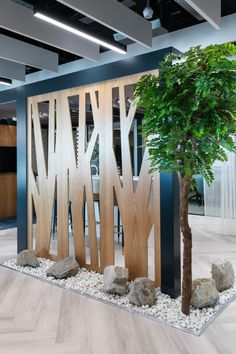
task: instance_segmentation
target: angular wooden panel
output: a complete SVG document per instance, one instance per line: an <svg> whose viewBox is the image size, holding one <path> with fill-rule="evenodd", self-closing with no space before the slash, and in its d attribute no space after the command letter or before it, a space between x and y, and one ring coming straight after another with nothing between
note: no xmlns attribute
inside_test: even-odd
<svg viewBox="0 0 236 354"><path fill-rule="evenodd" d="M133 176L129 139L131 128L136 112L135 101L130 104L127 112L127 102L126 91L127 85L134 85L144 73L135 75L41 96L30 98L28 102L29 107L28 111L29 127L28 136L29 160L28 191L29 211L28 216L30 225L32 225L32 197L34 202L37 217L36 228L36 251L39 256L53 257L49 253L54 197L57 201L57 258L61 259L69 254L68 207L71 202L72 212L74 247L74 254L81 265L93 270L102 272L105 266L114 264L114 206L118 204L124 232L124 252L125 264L129 270L131 279L140 276L148 276L148 240L152 226L154 225L155 270L155 282L160 286L160 241L159 174L149 174L148 151L145 151L139 177ZM122 176L119 175L117 163L113 147L113 88L119 91L119 104L122 170ZM48 156L46 160L44 154L38 104L49 100ZM79 104L78 133L78 151L75 150L72 131L69 99L77 95ZM89 141L86 134L86 97L89 97L94 127ZM99 176L91 176L91 159L98 140L99 140ZM34 176L32 169L31 153L32 143L32 132L34 134L38 176ZM100 210L100 235L96 226L94 200L99 200ZM84 214L85 204L87 208L89 250L85 240L85 233ZM94 191L94 179L99 183L99 191ZM90 264L86 263L86 251L89 252ZM29 230L29 239L32 239L32 226ZM100 250L97 244L100 236ZM48 161L48 169L46 169L45 161ZM54 187L57 180L57 188Z"/></svg>
<svg viewBox="0 0 236 354"><path fill-rule="evenodd" d="M29 188L28 202L29 204L33 203L30 200L32 195L35 207L36 217L37 215L36 234L36 249L38 254L43 257L48 257L49 254L51 227L55 184L55 173L54 154L52 154L54 143L54 135L50 123L48 132L49 136L48 143L49 144L48 149L48 166L50 166L47 176L42 136L38 106L38 102L42 102L43 100L39 98L38 100L29 99L28 106L28 117L29 121L28 140L29 153L28 154L28 190ZM31 152L32 146L32 133L31 128L33 124L33 130L36 154L37 170L38 175L36 177L32 168L32 156ZM54 121L54 100L53 96L48 95L49 105L49 115L51 120ZM31 246L32 244L32 227L30 227L28 237ZM28 218L32 218L32 212L28 209ZM28 220L28 225L32 225L32 220Z"/></svg>

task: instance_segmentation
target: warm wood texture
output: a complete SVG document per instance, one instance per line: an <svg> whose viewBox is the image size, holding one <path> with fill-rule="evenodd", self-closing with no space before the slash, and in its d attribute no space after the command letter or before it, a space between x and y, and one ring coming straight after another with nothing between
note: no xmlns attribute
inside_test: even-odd
<svg viewBox="0 0 236 354"><path fill-rule="evenodd" d="M6 354L161 354L235 354L236 342L236 301L230 304L200 337L196 337L152 320L146 319L136 314L125 311L51 285L41 281L7 269L0 266L0 353ZM190 216L190 225L193 231L193 277L210 277L210 264L213 259L218 258L230 260L236 270L236 237L217 234L217 218L209 218L198 216ZM0 231L0 259L12 257L16 252L16 229ZM215 226L216 232L207 232L208 225Z"/></svg>
<svg viewBox="0 0 236 354"><path fill-rule="evenodd" d="M16 214L17 196L16 185L17 187L16 178L16 174L14 173L0 173L0 217L4 217L15 216Z"/></svg>
<svg viewBox="0 0 236 354"><path fill-rule="evenodd" d="M29 168L28 181L28 187L29 191L28 198L29 207L28 210L29 214L28 213L29 225L29 235L32 234L32 208L30 208L32 204L32 197L33 199L37 218L36 237L36 248L38 253L43 257L49 257L49 253L51 229L52 215L54 198L55 182L56 177L55 175L54 154L52 146L54 146L54 103L54 97L49 95L48 100L49 98L50 115L52 122L50 121L48 133L50 137L49 141L50 147L49 149L50 153L48 157L48 166L46 166L44 153L42 136L40 122L39 113L36 101L29 105L28 114L30 118L28 133L28 146L31 146L32 123L33 125L33 129L38 173L37 180L37 184L32 168ZM32 163L31 148L29 148L28 161L30 167ZM32 248L32 238L29 236L29 248ZM43 100L39 97L39 101ZM61 248L58 255L60 255Z"/></svg>
<svg viewBox="0 0 236 354"><path fill-rule="evenodd" d="M15 147L16 145L16 126L4 125L0 125L0 146L11 147Z"/></svg>
<svg viewBox="0 0 236 354"><path fill-rule="evenodd" d="M16 189L16 173L0 173L0 217L7 217L16 215L17 196ZM16 147L16 126L0 125L0 147Z"/></svg>
<svg viewBox="0 0 236 354"><path fill-rule="evenodd" d="M129 268L130 278L148 275L148 241L151 229L154 224L155 240L155 284L160 285L160 243L159 175L152 176L149 172L148 151L145 152L138 180L134 184L131 160L129 135L136 111L136 105L132 102L127 113L125 86L135 84L144 73L138 74L87 86L30 98L28 102L28 165L28 197L29 247L32 248L32 199L34 204L37 218L36 229L36 251L39 256L50 257L50 245L53 203L55 195L57 200L57 258L61 259L69 254L68 221L68 203L71 202L72 208L74 247L74 253L81 266L85 266L91 269L102 272L105 266L115 264L114 247L114 207L116 199L119 208L124 231L124 251L125 265ZM98 236L96 228L93 187L90 163L97 139L99 139L99 154L100 188L99 192L100 210L100 250L98 246ZM113 145L113 88L119 91L120 113L121 152L123 176L119 176ZM79 131L77 165L76 160L68 98L77 95L79 99ZM48 100L49 104L48 157L44 156L42 133L38 107L38 103ZM87 145L86 134L86 96L89 96L93 113L94 127L91 137ZM90 264L86 259L86 251L83 218L83 210L85 200L87 204L90 254ZM36 158L38 175L37 180L33 174L32 159L32 133L34 135ZM56 135L54 131L56 121Z"/></svg>

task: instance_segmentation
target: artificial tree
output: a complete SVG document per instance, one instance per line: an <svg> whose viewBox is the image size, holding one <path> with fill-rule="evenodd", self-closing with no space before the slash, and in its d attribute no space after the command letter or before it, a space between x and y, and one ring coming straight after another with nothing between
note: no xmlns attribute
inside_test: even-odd
<svg viewBox="0 0 236 354"><path fill-rule="evenodd" d="M216 160L227 161L226 150L236 152L236 148L231 135L236 133L236 62L232 60L232 56L236 54L236 47L232 44L223 44L221 45L212 45L205 48L194 47L182 54L168 54L161 63L158 75L145 75L140 79L135 88L134 97L137 101L138 106L145 108L143 133L146 138L146 144L149 150L152 171L160 170L169 173L174 172L178 173L180 188L180 225L183 237L184 246L183 259L182 299L182 313L189 315L192 287L192 234L188 219L188 195L193 175L201 173L209 185L213 180L212 165Z"/></svg>

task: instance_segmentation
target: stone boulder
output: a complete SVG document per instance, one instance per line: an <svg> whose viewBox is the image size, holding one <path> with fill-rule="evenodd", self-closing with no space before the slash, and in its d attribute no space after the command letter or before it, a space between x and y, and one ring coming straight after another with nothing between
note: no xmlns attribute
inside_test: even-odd
<svg viewBox="0 0 236 354"><path fill-rule="evenodd" d="M59 279L63 279L74 276L77 274L80 268L79 264L73 256L69 256L71 257L67 257L62 260L57 262L47 270L47 276L50 276Z"/></svg>
<svg viewBox="0 0 236 354"><path fill-rule="evenodd" d="M156 293L155 288L153 282L149 279L144 277L140 277L135 279L130 288L129 299L131 303L138 306L147 305L151 306L155 303L156 299Z"/></svg>
<svg viewBox="0 0 236 354"><path fill-rule="evenodd" d="M192 286L192 293L191 304L197 308L201 308L209 306L213 306L218 302L219 298L219 294L217 290L215 285L215 281L213 279L201 278L202 279L197 279L193 281Z"/></svg>
<svg viewBox="0 0 236 354"><path fill-rule="evenodd" d="M33 252L34 251L24 250L18 254L16 260L16 265L19 266L28 266L36 268L39 267L39 263L38 259Z"/></svg>
<svg viewBox="0 0 236 354"><path fill-rule="evenodd" d="M233 287L235 278L234 271L232 264L228 261L224 262L218 259L212 263L212 269L211 271L212 275L212 279L214 279L216 286L216 287L218 291L222 291L231 288L229 287Z"/></svg>
<svg viewBox="0 0 236 354"><path fill-rule="evenodd" d="M103 277L103 288L105 292L113 294L123 295L127 292L128 268L112 265L110 266L105 267Z"/></svg>

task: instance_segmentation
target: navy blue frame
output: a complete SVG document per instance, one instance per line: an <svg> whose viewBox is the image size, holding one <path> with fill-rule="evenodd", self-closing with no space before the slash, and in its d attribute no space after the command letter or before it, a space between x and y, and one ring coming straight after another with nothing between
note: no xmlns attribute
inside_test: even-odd
<svg viewBox="0 0 236 354"><path fill-rule="evenodd" d="M0 104L15 101L17 102L17 221L18 225L17 238L17 250L19 252L27 247L27 118L27 109L26 107L27 97L33 96L80 86L133 74L150 70L156 69L161 61L167 53L176 52L174 48L170 47L160 50L151 52L115 62L87 69L77 72L45 80L0 92ZM176 175L169 175L161 173L161 256L161 261L162 291L174 297L180 296L180 237L179 214L179 187Z"/></svg>

